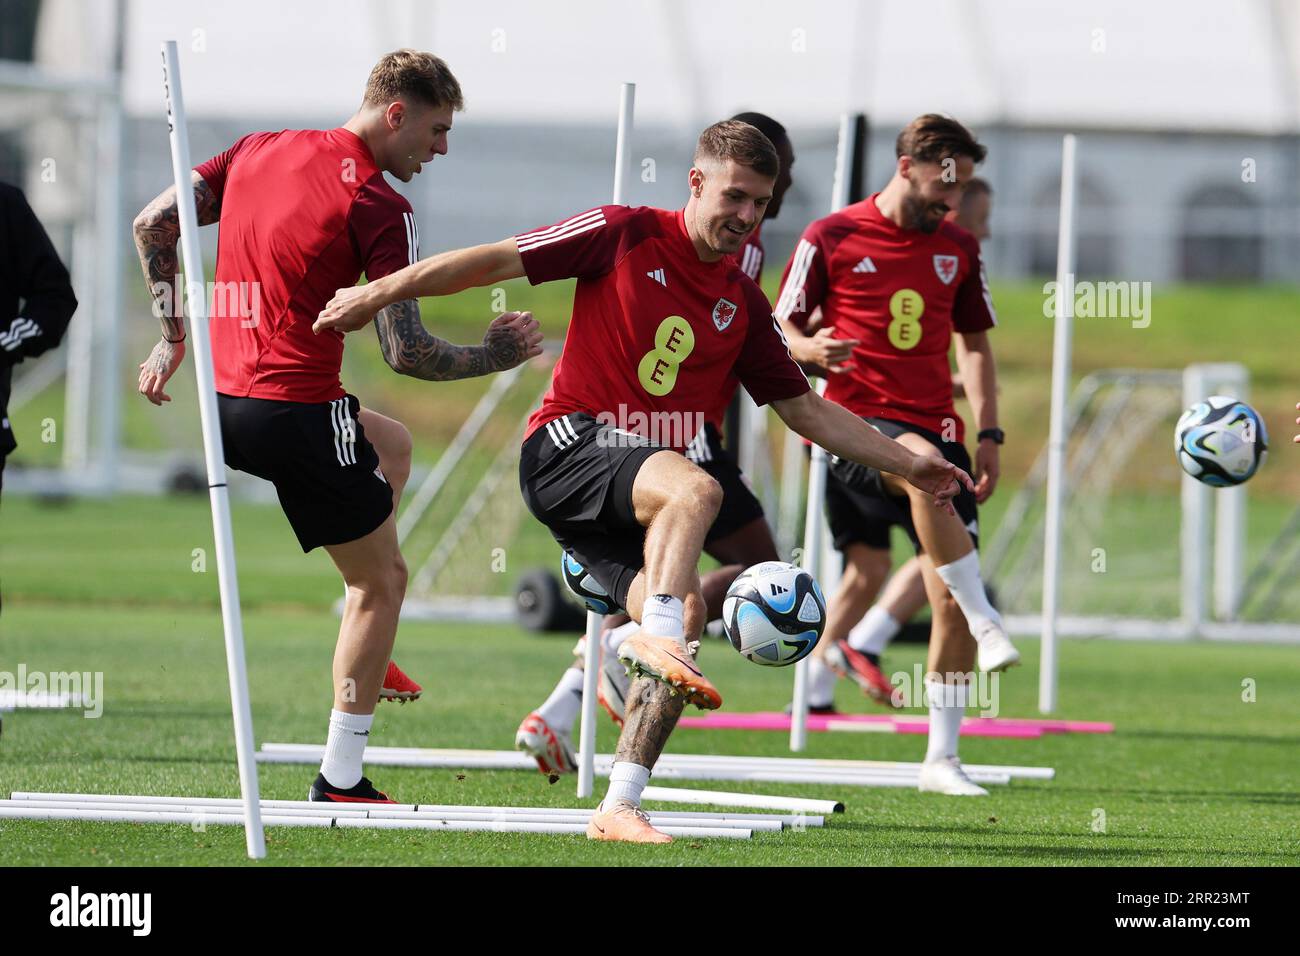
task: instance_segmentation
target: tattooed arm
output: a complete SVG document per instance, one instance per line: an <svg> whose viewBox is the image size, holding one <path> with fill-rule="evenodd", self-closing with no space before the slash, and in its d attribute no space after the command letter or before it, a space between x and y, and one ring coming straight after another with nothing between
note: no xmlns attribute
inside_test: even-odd
<svg viewBox="0 0 1300 956"><path fill-rule="evenodd" d="M390 367L400 374L431 381L462 379L510 369L541 352L541 331L530 313L506 313L492 320L480 346L458 346L432 335L421 323L418 303L414 298L387 305L374 319L382 355Z"/></svg>
<svg viewBox="0 0 1300 956"><path fill-rule="evenodd" d="M162 389L183 359L185 353L182 299L176 286L178 259L177 249L180 231L176 189L172 185L143 209L133 222L133 233L147 287L154 303L153 310L162 325L162 339L156 344L149 357L140 365L139 392L158 406L171 398ZM192 179L199 226L219 221L219 202L209 186L198 173L193 172Z"/></svg>

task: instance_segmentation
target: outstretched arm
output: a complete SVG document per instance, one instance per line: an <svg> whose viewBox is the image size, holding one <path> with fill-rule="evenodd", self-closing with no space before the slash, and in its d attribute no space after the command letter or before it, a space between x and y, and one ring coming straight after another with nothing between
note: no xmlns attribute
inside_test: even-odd
<svg viewBox="0 0 1300 956"><path fill-rule="evenodd" d="M897 475L933 497L937 505L953 512L951 500L959 491L959 483L974 491L973 482L965 472L941 458L917 455L899 443L885 436L848 410L810 390L797 397L771 402L772 406L788 427L836 455Z"/></svg>
<svg viewBox="0 0 1300 956"><path fill-rule="evenodd" d="M314 332L332 329L342 332L354 331L368 324L380 310L397 303L422 297L448 295L470 288L486 286L525 275L523 263L514 237L499 242L446 252L415 263L364 286L339 289L313 325Z"/></svg>
<svg viewBox="0 0 1300 956"><path fill-rule="evenodd" d="M388 365L400 374L431 381L442 381L473 377L512 368L541 352L542 333L530 312L510 312L499 316L490 323L481 346L455 345L431 334L422 324L417 299L406 299L382 308L374 321L382 354Z"/></svg>
<svg viewBox="0 0 1300 956"><path fill-rule="evenodd" d="M138 391L157 406L171 399L162 389L183 359L185 353L182 297L176 283L180 227L176 187L171 185L140 212L133 223L133 233L146 284L153 302L153 313L161 322L162 338L141 365ZM220 214L219 203L211 188L197 172L192 172L192 180L199 226L217 222Z"/></svg>

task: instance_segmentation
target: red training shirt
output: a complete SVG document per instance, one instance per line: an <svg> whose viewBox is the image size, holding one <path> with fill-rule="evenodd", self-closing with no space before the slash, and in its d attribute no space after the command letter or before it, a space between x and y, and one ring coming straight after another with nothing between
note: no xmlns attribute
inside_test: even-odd
<svg viewBox="0 0 1300 956"><path fill-rule="evenodd" d="M735 258L742 271L756 283L760 282L765 256L765 252L760 235L762 226L761 221L746 238Z"/></svg>
<svg viewBox="0 0 1300 956"><path fill-rule="evenodd" d="M548 392L528 423L525 439L548 422L573 412L582 412L681 452L695 435L733 370L757 404L796 397L809 389L807 380L791 357L764 293L728 256L713 263L701 261L687 233L683 212L609 205L596 208L552 226L515 236L528 279L532 284L572 277L578 278L568 334Z"/></svg>
<svg viewBox="0 0 1300 956"><path fill-rule="evenodd" d="M330 402L345 395L340 379L344 334L333 329L314 335L311 325L337 289L354 285L363 272L372 281L414 263L418 257L418 237L411 205L388 184L363 141L347 129L294 130L246 135L227 150L195 168L220 202L218 253L209 325L217 391L225 395L308 403Z"/></svg>
<svg viewBox="0 0 1300 956"><path fill-rule="evenodd" d="M857 339L850 371L830 374L825 396L863 417L884 417L908 422L943 435L947 421L956 422L956 442L964 441L964 424L955 412L948 356L953 332L972 333L994 327L996 318L977 242L967 231L945 220L934 233L902 229L878 211L875 195L808 225L786 267L775 315L806 328L811 313L820 305L825 323L838 339Z"/></svg>
<svg viewBox="0 0 1300 956"><path fill-rule="evenodd" d="M765 256L765 252L760 238L761 222L746 238L740 249L733 258L742 271L757 284L759 283ZM705 411L705 420L714 425L721 433L726 413L740 384L733 371L728 378L712 407Z"/></svg>

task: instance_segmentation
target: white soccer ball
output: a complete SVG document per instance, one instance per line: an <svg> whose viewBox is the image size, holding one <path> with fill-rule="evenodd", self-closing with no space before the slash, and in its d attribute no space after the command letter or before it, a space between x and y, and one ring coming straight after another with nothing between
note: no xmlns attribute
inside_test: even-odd
<svg viewBox="0 0 1300 956"><path fill-rule="evenodd" d="M729 588L723 606L724 629L733 646L746 659L763 666L785 666L796 662L811 653L821 636L826 620L826 603L818 584L808 572L792 564L776 561L756 564L740 574Z"/></svg>
<svg viewBox="0 0 1300 956"><path fill-rule="evenodd" d="M1175 449L1181 467L1190 475L1208 485L1219 487L1241 484L1254 475L1266 457L1267 434L1263 420L1251 406L1237 399L1224 396L1212 396L1183 412L1176 426Z"/></svg>

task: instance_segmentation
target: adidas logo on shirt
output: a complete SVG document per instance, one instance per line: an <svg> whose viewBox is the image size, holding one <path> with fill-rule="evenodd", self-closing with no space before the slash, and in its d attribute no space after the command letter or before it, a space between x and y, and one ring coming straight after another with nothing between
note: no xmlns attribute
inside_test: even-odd
<svg viewBox="0 0 1300 956"><path fill-rule="evenodd" d="M666 288L666 278L664 269L661 268L646 272L646 275L654 280Z"/></svg>
<svg viewBox="0 0 1300 956"><path fill-rule="evenodd" d="M851 271L855 273L876 273L877 269L869 256L863 258Z"/></svg>

